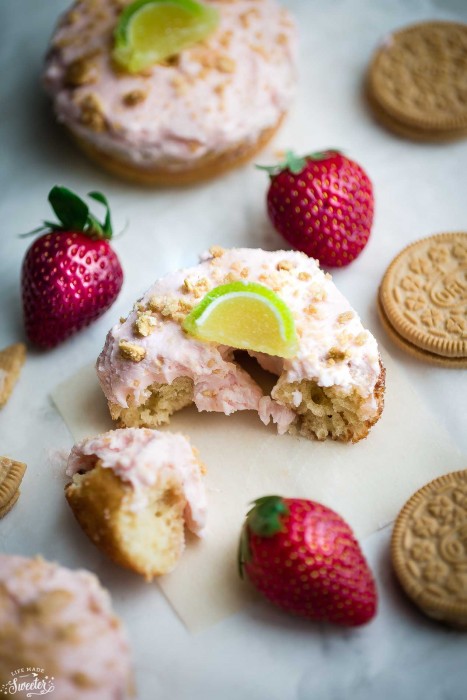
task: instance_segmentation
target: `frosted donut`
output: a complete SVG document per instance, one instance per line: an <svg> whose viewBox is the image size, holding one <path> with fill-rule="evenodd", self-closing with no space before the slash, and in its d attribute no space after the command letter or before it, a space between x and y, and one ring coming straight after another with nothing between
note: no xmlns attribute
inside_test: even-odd
<svg viewBox="0 0 467 700"><path fill-rule="evenodd" d="M83 150L103 167L122 177L146 184L182 184L214 176L249 159L271 139L289 108L296 85L296 38L294 25L288 13L273 0L203 0L219 10L220 22L214 33L205 40L164 63L154 65L138 75L127 73L116 67L111 57L112 35L123 7L129 4L126 0L79 0L63 15L53 36L46 60L44 79L46 89L52 98L57 119L66 127Z"/></svg>
<svg viewBox="0 0 467 700"><path fill-rule="evenodd" d="M266 252L260 249L224 249L214 247L203 256L199 265L170 274L157 281L135 305L127 319L115 325L108 334L104 348L97 362L98 377L108 402L112 418L124 426L157 426L168 422L174 412L192 403L201 411L218 411L228 415L238 410L256 410L265 425L272 419L277 425L279 434L287 432L321 440L328 438L354 442L364 438L379 418L383 409L385 372L381 362L376 340L363 326L357 314L314 259L295 251ZM185 318L207 292L220 285L238 280L256 282L272 289L288 306L294 318L300 345L296 354L291 360L250 351L262 368L280 377L268 396L235 359L235 348L200 341L187 334L181 326Z"/></svg>
<svg viewBox="0 0 467 700"><path fill-rule="evenodd" d="M117 563L142 575L148 580L173 570L185 547L185 527L199 537L203 536L206 522L207 503L203 476L204 468L195 450L183 435L140 428L127 428L108 432L93 438L87 439L74 446L68 459L67 474L73 478L65 490L66 498L82 528L97 547Z"/></svg>
<svg viewBox="0 0 467 700"><path fill-rule="evenodd" d="M133 696L129 647L121 623L112 611L110 597L94 575L83 570L74 571L39 558L29 559L18 556L0 555L0 693L25 697L28 691L38 695L49 694L59 700L123 700ZM23 684L32 684L29 689Z"/></svg>

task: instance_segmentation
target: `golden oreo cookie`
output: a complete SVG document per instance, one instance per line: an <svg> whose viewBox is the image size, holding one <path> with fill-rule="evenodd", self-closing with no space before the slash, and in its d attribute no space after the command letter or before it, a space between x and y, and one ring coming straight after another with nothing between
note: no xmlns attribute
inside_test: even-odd
<svg viewBox="0 0 467 700"><path fill-rule="evenodd" d="M6 457L0 457L0 518L7 514L15 504L18 499L20 492L19 488L27 466L23 463L12 460Z"/></svg>
<svg viewBox="0 0 467 700"><path fill-rule="evenodd" d="M396 521L392 535L391 552L394 569L403 589L416 605L430 617L461 628L467 628L467 470L451 473L434 480L415 493L404 506Z"/></svg>
<svg viewBox="0 0 467 700"><path fill-rule="evenodd" d="M423 352L417 353L420 358L429 361L445 360L452 366L462 367L467 365L467 233L445 233L426 238L409 245L392 262L384 275L379 292L380 315L385 326L396 341L406 350L408 346Z"/></svg>
<svg viewBox="0 0 467 700"><path fill-rule="evenodd" d="M465 78L467 71L467 24L435 21L410 26L391 34L375 53L369 68L367 80L367 94L376 117L386 127L406 137L431 141L449 140L467 136L467 84Z"/></svg>

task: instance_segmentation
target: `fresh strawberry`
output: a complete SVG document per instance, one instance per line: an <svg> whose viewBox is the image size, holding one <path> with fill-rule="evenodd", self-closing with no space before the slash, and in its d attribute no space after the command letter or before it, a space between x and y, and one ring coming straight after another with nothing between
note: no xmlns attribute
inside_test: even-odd
<svg viewBox="0 0 467 700"><path fill-rule="evenodd" d="M267 198L267 204L269 216L276 230L295 248L318 260L325 267L341 267L349 264L361 253L369 238L373 219L374 205L372 183L360 165L334 150L330 150L297 158L292 152L287 152L285 162L273 167L260 167L270 173L271 180Z"/></svg>
<svg viewBox="0 0 467 700"><path fill-rule="evenodd" d="M377 595L373 577L351 529L339 515L323 505L304 499L289 499L276 496L268 496L256 500L246 519L242 532L239 549L239 561L240 575L247 574L256 589L273 603L290 613L314 620L331 622L343 625L354 626L365 624L375 616L377 605Z"/></svg>
<svg viewBox="0 0 467 700"><path fill-rule="evenodd" d="M60 223L46 222L32 233L47 231L30 246L24 258L22 269L22 295L24 319L27 336L31 341L44 348L54 347L79 330L90 324L105 312L117 298L123 282L123 272L117 256L108 242L112 236L110 211L106 198L99 192L88 193L90 197L104 205L106 209L105 221L101 224L90 212L86 203L68 189L56 186L50 191L48 199Z"/></svg>

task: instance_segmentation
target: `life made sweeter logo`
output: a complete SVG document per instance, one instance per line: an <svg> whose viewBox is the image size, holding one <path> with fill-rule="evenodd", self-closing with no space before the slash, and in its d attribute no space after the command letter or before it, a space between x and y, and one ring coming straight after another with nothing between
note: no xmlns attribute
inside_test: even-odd
<svg viewBox="0 0 467 700"><path fill-rule="evenodd" d="M44 669L40 668L31 668L20 668L11 672L12 678L2 685L0 689L0 693L6 696L11 695L16 695L20 698L30 698L33 696L39 696L51 693L55 690L54 680L53 676L46 675Z"/></svg>

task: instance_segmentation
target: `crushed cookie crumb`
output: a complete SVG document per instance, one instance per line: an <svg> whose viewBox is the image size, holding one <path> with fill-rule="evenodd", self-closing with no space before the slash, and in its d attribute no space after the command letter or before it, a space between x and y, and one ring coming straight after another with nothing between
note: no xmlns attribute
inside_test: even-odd
<svg viewBox="0 0 467 700"><path fill-rule="evenodd" d="M298 275L298 279L301 281L308 281L311 279L311 275L309 273L301 271Z"/></svg>
<svg viewBox="0 0 467 700"><path fill-rule="evenodd" d="M348 346L351 342L353 338L353 336L344 330L343 332L338 335L337 338L338 341L341 346Z"/></svg>
<svg viewBox="0 0 467 700"><path fill-rule="evenodd" d="M361 332L355 337L355 341L354 341L357 346L363 346L367 340L367 333L365 332Z"/></svg>
<svg viewBox="0 0 467 700"><path fill-rule="evenodd" d="M190 152L193 153L197 152L201 147L201 146L200 142L193 139L191 139L185 141L185 145L187 145Z"/></svg>
<svg viewBox="0 0 467 700"><path fill-rule="evenodd" d="M183 291L193 294L195 298L199 298L207 292L209 288L209 284L207 278L201 278L197 280L193 281L187 278L183 282Z"/></svg>
<svg viewBox="0 0 467 700"><path fill-rule="evenodd" d="M354 318L354 313L351 311L346 311L348 312L341 313L337 318L338 323L340 324L344 324Z"/></svg>
<svg viewBox="0 0 467 700"><path fill-rule="evenodd" d="M97 82L97 68L91 56L84 56L75 60L69 64L66 70L64 79L67 87L79 87L87 84L91 84Z"/></svg>
<svg viewBox="0 0 467 700"><path fill-rule="evenodd" d="M171 83L172 86L177 95L184 95L188 91L189 85L188 81L180 75L177 75L172 78Z"/></svg>
<svg viewBox="0 0 467 700"><path fill-rule="evenodd" d="M219 39L219 44L224 48L228 49L230 45L232 39L233 33L231 30L228 30L223 33Z"/></svg>
<svg viewBox="0 0 467 700"><path fill-rule="evenodd" d="M92 689L97 687L97 684L88 676L82 672L75 672L71 677L72 684L77 687L83 689Z"/></svg>
<svg viewBox="0 0 467 700"><path fill-rule="evenodd" d="M312 300L316 302L323 301L327 300L327 294L325 290L323 289L317 289L312 292Z"/></svg>
<svg viewBox="0 0 467 700"><path fill-rule="evenodd" d="M78 22L80 18L80 14L75 10L71 10L66 16L65 20L66 24L66 25L70 26L77 23Z"/></svg>
<svg viewBox="0 0 467 700"><path fill-rule="evenodd" d="M312 315L316 314L318 310L316 306L312 305L310 305L304 309L304 313L308 315Z"/></svg>
<svg viewBox="0 0 467 700"><path fill-rule="evenodd" d="M245 267L241 269L240 273L240 277L244 279L247 279L249 276L250 272L248 267Z"/></svg>
<svg viewBox="0 0 467 700"><path fill-rule="evenodd" d="M93 130L93 131L100 132L105 130L105 119L103 113L102 105L98 97L94 94L90 93L83 98L79 104L81 111L80 119L81 123Z"/></svg>
<svg viewBox="0 0 467 700"><path fill-rule="evenodd" d="M293 269L294 265L291 261L287 260L282 260L277 263L276 268L279 271L289 271Z"/></svg>
<svg viewBox="0 0 467 700"><path fill-rule="evenodd" d="M327 280L332 280L332 275L328 272L326 272L325 275L324 275Z"/></svg>
<svg viewBox="0 0 467 700"><path fill-rule="evenodd" d="M120 321L121 324L124 324L126 322L127 318L125 317L120 317L119 321Z"/></svg>
<svg viewBox="0 0 467 700"><path fill-rule="evenodd" d="M327 354L326 358L328 361L333 361L333 363L337 362L341 362L345 360L348 356L348 352L339 348L335 347L331 347Z"/></svg>
<svg viewBox="0 0 467 700"><path fill-rule="evenodd" d="M227 86L227 82L225 82L218 84L214 89L214 93L218 95L218 96L222 98L224 96L225 90Z"/></svg>
<svg viewBox="0 0 467 700"><path fill-rule="evenodd" d="M213 398L216 396L216 392L215 392L212 390L205 390L201 392L203 396L209 398Z"/></svg>
<svg viewBox="0 0 467 700"><path fill-rule="evenodd" d="M259 17L259 13L256 8L252 8L242 13L239 18L242 25L247 30L251 25L251 20L255 18Z"/></svg>
<svg viewBox="0 0 467 700"><path fill-rule="evenodd" d="M260 44L250 44L250 46L251 50L257 53L267 60L268 60L270 56L264 46Z"/></svg>
<svg viewBox="0 0 467 700"><path fill-rule="evenodd" d="M235 72L236 66L235 61L231 58L227 56L218 56L216 60L215 66L218 71L225 73L231 73Z"/></svg>
<svg viewBox="0 0 467 700"><path fill-rule="evenodd" d="M213 259L214 258L218 258L222 257L225 251L225 249L220 246L216 245L210 247L209 251Z"/></svg>
<svg viewBox="0 0 467 700"><path fill-rule="evenodd" d="M142 90L135 89L123 95L122 101L125 106L132 107L144 102L147 96L146 92Z"/></svg>
<svg viewBox="0 0 467 700"><path fill-rule="evenodd" d="M146 337L150 335L154 331L158 324L157 320L153 315L142 313L144 314L139 315L137 319L134 324L134 329L137 334L141 336Z"/></svg>
<svg viewBox="0 0 467 700"><path fill-rule="evenodd" d="M187 293L193 292L195 288L195 284L188 278L185 278L182 287L182 291L185 292L189 292Z"/></svg>
<svg viewBox="0 0 467 700"><path fill-rule="evenodd" d="M178 299L174 297L152 297L149 302L148 306L151 310L159 313L163 316L178 322L183 320L186 316L193 308L193 304L190 303L183 299Z"/></svg>
<svg viewBox="0 0 467 700"><path fill-rule="evenodd" d="M146 350L141 346L130 342L126 340L119 340L119 346L120 352L123 357L134 362L140 362L145 358L146 354Z"/></svg>

